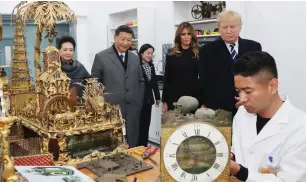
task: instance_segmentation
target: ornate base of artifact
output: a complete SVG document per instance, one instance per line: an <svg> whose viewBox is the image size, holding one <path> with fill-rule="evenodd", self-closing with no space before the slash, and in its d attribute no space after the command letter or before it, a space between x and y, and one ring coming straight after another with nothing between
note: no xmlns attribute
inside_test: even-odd
<svg viewBox="0 0 307 182"><path fill-rule="evenodd" d="M65 135L65 133L45 132L26 122L18 120L11 129L12 131L10 137L10 146L11 153L13 157L22 156L38 155L40 154L51 153L56 161L66 162L74 158L82 158L86 155L90 154L94 151L111 152L119 146L123 145L122 140L122 132L115 132L114 129L107 129L105 126L105 130L101 131L84 131L82 132L80 131L75 134L71 133L71 135ZM20 133L17 136L16 133Z"/></svg>
<svg viewBox="0 0 307 182"><path fill-rule="evenodd" d="M1 141L3 149L2 153L2 157L3 167L2 178L7 182L15 182L16 179L17 181L17 177L15 174L14 166L13 161L10 157L10 151L8 139L10 132L10 128L12 125L15 118L11 117L0 117L0 127Z"/></svg>

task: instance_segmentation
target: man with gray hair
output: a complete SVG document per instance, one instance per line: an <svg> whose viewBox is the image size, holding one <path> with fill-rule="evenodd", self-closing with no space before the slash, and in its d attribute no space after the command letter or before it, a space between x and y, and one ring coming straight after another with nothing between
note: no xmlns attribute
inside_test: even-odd
<svg viewBox="0 0 307 182"><path fill-rule="evenodd" d="M236 12L228 10L219 14L217 23L219 31L221 35L219 39L212 42L201 47L199 55L200 56L199 67L199 75L201 87L203 90L203 94L201 94L201 106L213 109L222 109L233 112L233 115L235 115L237 108L242 103L236 101L236 97L237 95L234 86L233 64L236 62L237 58L248 52L257 51L262 51L261 44L251 40L243 39L239 36L242 26L241 16Z"/></svg>

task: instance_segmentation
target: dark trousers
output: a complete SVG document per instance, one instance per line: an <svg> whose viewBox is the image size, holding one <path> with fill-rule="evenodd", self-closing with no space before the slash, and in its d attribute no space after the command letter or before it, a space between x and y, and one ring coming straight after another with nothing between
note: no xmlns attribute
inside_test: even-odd
<svg viewBox="0 0 307 182"><path fill-rule="evenodd" d="M141 112L140 122L139 131L139 140L138 145L141 146L147 146L148 142L149 130L150 125L151 117L152 104L148 104L143 104L143 106Z"/></svg>

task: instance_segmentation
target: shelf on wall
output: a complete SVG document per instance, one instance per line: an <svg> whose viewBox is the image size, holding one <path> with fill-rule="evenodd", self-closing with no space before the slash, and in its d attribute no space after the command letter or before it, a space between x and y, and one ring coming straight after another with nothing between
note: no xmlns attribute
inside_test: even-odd
<svg viewBox="0 0 307 182"><path fill-rule="evenodd" d="M188 22L193 25L200 24L213 23L217 22L217 19L202 19L204 20L200 20L188 21ZM175 24L175 26L179 26L179 24Z"/></svg>
<svg viewBox="0 0 307 182"><path fill-rule="evenodd" d="M133 12L136 12L137 10L137 8L129 9L125 9L125 6L124 8L120 10L120 9L115 12L110 13L109 15L111 16L115 16L119 14L125 14Z"/></svg>
<svg viewBox="0 0 307 182"><path fill-rule="evenodd" d="M131 26L128 27L132 28L137 28L138 26L139 25L135 25ZM116 30L118 28L110 28L110 30Z"/></svg>
<svg viewBox="0 0 307 182"><path fill-rule="evenodd" d="M155 8L150 6L138 6L132 9L125 9L125 6L121 11L117 11L114 13L110 13L108 18L107 33L108 39L107 37L107 41L109 48L114 42L114 34L118 26L123 25L127 25L133 30L134 34L132 38L132 43L131 47L133 53L137 54L139 45L144 45L142 44L149 43L155 47L156 40L155 39L155 32L156 28L154 23L147 23L150 22L155 22Z"/></svg>
<svg viewBox="0 0 307 182"><path fill-rule="evenodd" d="M197 35L198 38L213 37L217 37L221 35L219 34L213 34L211 35Z"/></svg>

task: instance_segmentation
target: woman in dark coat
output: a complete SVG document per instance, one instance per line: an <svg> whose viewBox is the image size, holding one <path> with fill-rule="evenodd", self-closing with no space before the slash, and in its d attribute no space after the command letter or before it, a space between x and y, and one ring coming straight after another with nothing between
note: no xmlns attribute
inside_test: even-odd
<svg viewBox="0 0 307 182"><path fill-rule="evenodd" d="M83 64L76 60L73 60L74 52L75 52L76 44L74 38L73 38L69 36L64 36L59 40L58 45L58 49L60 50L61 66L62 71L66 73L66 74L71 80L70 86L69 87L70 89L74 87L76 88L76 90L77 100L80 101L82 97L82 93L83 87L79 84L84 84L84 80L90 77L90 75L86 69L83 65Z"/></svg>
<svg viewBox="0 0 307 182"><path fill-rule="evenodd" d="M183 96L191 96L199 100L200 92L200 87L198 77L198 58L199 48L197 42L197 38L194 33L194 29L192 25L187 22L182 22L178 27L176 31L175 38L175 45L171 50L166 56L166 62L164 78L163 85L163 90L162 97L163 107L162 112L164 113L168 111L174 109L173 103L178 101L179 98Z"/></svg>
<svg viewBox="0 0 307 182"><path fill-rule="evenodd" d="M151 118L151 114L152 106L154 103L158 105L160 104L160 95L157 82L154 66L152 62L152 58L154 50L154 47L149 44L146 44L142 45L139 51L139 56L142 67L143 74L145 82L145 86L143 104L141 112L140 120L139 135L139 146L147 146L148 141L149 129Z"/></svg>

